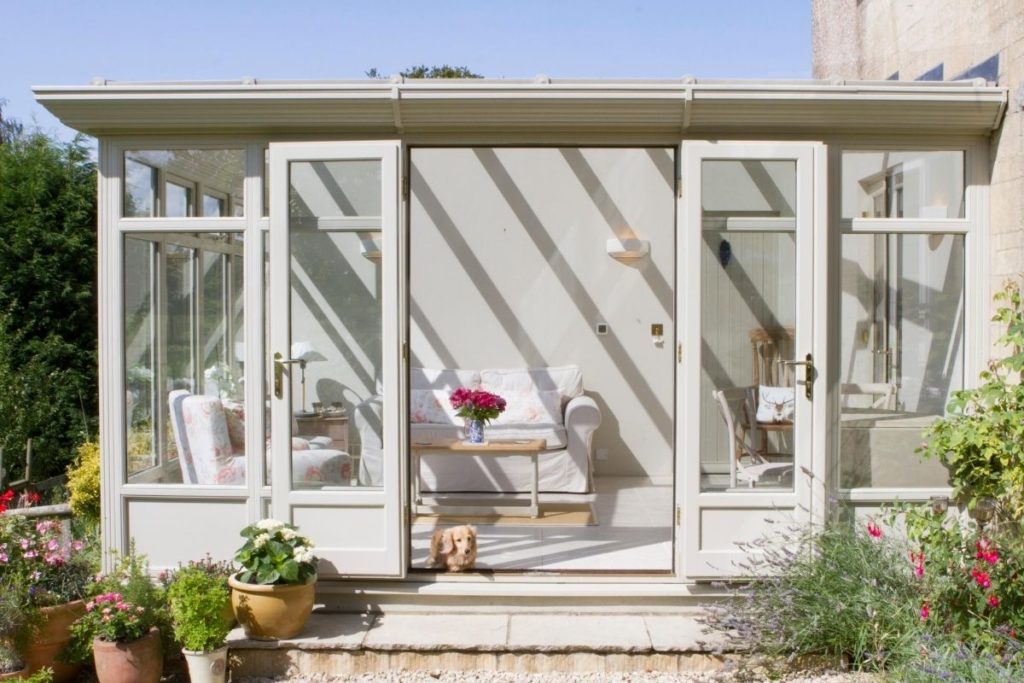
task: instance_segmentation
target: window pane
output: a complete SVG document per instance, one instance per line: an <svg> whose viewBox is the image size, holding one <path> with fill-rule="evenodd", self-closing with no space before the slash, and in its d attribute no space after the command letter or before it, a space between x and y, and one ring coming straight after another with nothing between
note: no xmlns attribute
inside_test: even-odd
<svg viewBox="0 0 1024 683"><path fill-rule="evenodd" d="M842 153L842 217L847 218L910 218L933 219L964 218L964 153L960 151L848 151Z"/></svg>
<svg viewBox="0 0 1024 683"><path fill-rule="evenodd" d="M128 477L131 483L244 485L245 468L244 399L241 388L244 355L241 280L243 250L239 235L219 234L144 234L125 237L125 327Z"/></svg>
<svg viewBox="0 0 1024 683"><path fill-rule="evenodd" d="M221 217L225 215L225 200L219 197L215 197L204 193L202 207L204 217Z"/></svg>
<svg viewBox="0 0 1024 683"><path fill-rule="evenodd" d="M796 277L797 236L795 216L797 171L796 161L747 159L702 161L701 352L701 490L748 490L752 487L791 489L793 484L795 423L801 417L796 414L794 366L782 364L795 359Z"/></svg>
<svg viewBox="0 0 1024 683"><path fill-rule="evenodd" d="M155 216L157 179L157 170L153 167L144 163L126 157L125 164L124 203L124 217L150 217Z"/></svg>
<svg viewBox="0 0 1024 683"><path fill-rule="evenodd" d="M964 239L954 235L847 234L842 237L841 371L841 487L946 487L947 471L936 461L923 461L913 452L920 445L922 430L944 411L951 393L963 387Z"/></svg>
<svg viewBox="0 0 1024 683"><path fill-rule="evenodd" d="M165 189L167 210L165 215L169 217L189 217L193 215L193 188L180 185L172 182L168 182Z"/></svg>
<svg viewBox="0 0 1024 683"><path fill-rule="evenodd" d="M195 193L197 186L204 191L204 215L226 215L226 206L230 205L236 215L242 215L245 168L245 149L180 149L176 150L130 150L125 152L125 186L124 217L169 216L182 217L195 216ZM225 205L218 214L206 214L206 191L211 192L211 198L222 197ZM161 206L154 191L162 182L166 196Z"/></svg>

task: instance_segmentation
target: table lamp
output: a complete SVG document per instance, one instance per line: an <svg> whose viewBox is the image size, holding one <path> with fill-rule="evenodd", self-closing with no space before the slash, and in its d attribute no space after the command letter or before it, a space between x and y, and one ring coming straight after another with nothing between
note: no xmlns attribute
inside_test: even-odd
<svg viewBox="0 0 1024 683"><path fill-rule="evenodd" d="M300 370L301 396L301 412L306 414L306 392L305 375L306 363L311 362L325 361L327 359L314 348L311 342L305 341L293 343L291 347L291 359L299 361Z"/></svg>

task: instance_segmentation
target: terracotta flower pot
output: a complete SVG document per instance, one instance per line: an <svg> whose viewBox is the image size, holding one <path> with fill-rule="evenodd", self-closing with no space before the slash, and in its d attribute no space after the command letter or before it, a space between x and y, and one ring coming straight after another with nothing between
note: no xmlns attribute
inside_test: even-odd
<svg viewBox="0 0 1024 683"><path fill-rule="evenodd" d="M6 673L0 673L0 681L11 680L21 680L28 675L27 669L23 668L19 670Z"/></svg>
<svg viewBox="0 0 1024 683"><path fill-rule="evenodd" d="M249 638L259 640L289 639L300 634L313 608L316 578L315 574L304 584L278 585L265 585L242 583L233 576L229 578L229 584L232 589L232 604L235 616Z"/></svg>
<svg viewBox="0 0 1024 683"><path fill-rule="evenodd" d="M145 635L133 641L125 642L110 642L97 639L93 640L93 656L97 677L100 683L159 683L162 674L163 658L160 631L154 627Z"/></svg>
<svg viewBox="0 0 1024 683"><path fill-rule="evenodd" d="M70 625L85 613L85 603L82 599L64 604L41 608L41 622L38 630L25 650L25 671L30 675L45 667L50 667L54 674L54 683L69 683L76 679L82 668L80 664L69 664L57 661L57 657L68 644L71 638Z"/></svg>

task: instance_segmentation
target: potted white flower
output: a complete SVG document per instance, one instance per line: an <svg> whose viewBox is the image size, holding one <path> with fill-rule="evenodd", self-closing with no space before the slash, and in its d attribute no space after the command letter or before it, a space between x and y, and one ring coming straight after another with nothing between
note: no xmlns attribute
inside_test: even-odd
<svg viewBox="0 0 1024 683"><path fill-rule="evenodd" d="M242 529L241 534L247 540L236 553L234 559L242 570L228 579L232 590L232 605L236 617L250 639L266 640L290 638L300 634L313 608L318 558L313 555L311 541L298 533L296 527L274 519L266 519Z"/></svg>

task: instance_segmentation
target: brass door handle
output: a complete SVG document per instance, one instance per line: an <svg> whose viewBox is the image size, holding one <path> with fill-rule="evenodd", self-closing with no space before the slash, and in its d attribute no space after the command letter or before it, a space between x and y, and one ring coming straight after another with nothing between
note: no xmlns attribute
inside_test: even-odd
<svg viewBox="0 0 1024 683"><path fill-rule="evenodd" d="M779 363L783 365L793 366L800 365L804 366L805 372L805 395L808 400L813 400L813 383L816 376L812 354L807 354L804 361L788 360L783 360Z"/></svg>
<svg viewBox="0 0 1024 683"><path fill-rule="evenodd" d="M275 352L273 359L274 367L274 393L277 399L283 398L283 382L284 366L291 364L302 364L305 362L300 359L285 359L280 352Z"/></svg>

